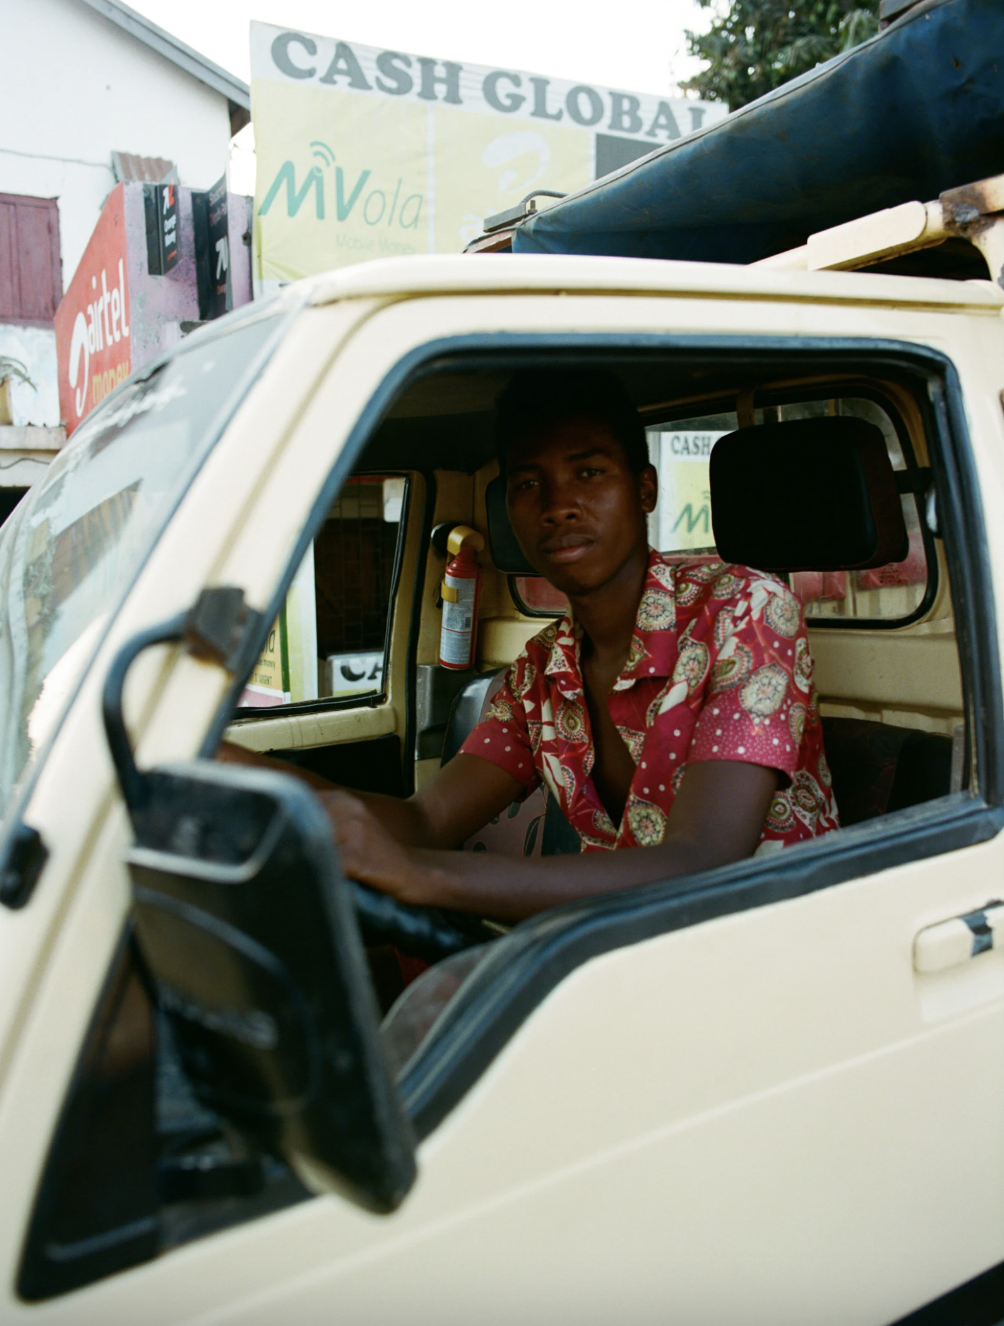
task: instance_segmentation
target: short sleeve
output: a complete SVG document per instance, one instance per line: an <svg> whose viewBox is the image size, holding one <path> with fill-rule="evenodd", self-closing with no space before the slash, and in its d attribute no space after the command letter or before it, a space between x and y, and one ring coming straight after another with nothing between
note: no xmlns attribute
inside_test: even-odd
<svg viewBox="0 0 1004 1326"><path fill-rule="evenodd" d="M484 718L473 730L461 747L461 752L487 760L501 768L530 791L540 782L534 762L527 719L521 696L525 687L528 660L524 653L510 666L502 686L496 693Z"/></svg>
<svg viewBox="0 0 1004 1326"><path fill-rule="evenodd" d="M800 753L812 698L812 662L801 604L786 586L766 576L749 579L731 602L713 604L717 611L708 624L709 638L722 642L713 652L704 703L696 721L687 763L719 759L756 763L791 776L803 764Z"/></svg>

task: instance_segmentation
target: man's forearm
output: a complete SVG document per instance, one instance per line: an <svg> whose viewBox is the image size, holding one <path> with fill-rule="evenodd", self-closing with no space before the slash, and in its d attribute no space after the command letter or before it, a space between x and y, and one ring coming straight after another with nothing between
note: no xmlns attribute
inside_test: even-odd
<svg viewBox="0 0 1004 1326"><path fill-rule="evenodd" d="M656 847L627 849L615 852L541 858L511 858L500 854L414 850L407 852L411 868L406 881L394 891L400 900L411 904L445 907L512 922L570 901L697 872L727 863L723 855L699 846L682 836Z"/></svg>
<svg viewBox="0 0 1004 1326"><path fill-rule="evenodd" d="M436 840L423 805L413 800L407 800L387 795L340 788L329 779L282 759L250 750L230 742L222 742L215 757L222 762L257 768L268 768L295 778L311 787L323 804L330 799L329 794L346 791L364 803L385 830L406 847L433 847L443 845Z"/></svg>

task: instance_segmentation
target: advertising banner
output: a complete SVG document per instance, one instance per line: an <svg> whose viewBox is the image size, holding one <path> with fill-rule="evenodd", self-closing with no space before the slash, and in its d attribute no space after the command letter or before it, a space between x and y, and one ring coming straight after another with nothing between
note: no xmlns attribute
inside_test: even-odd
<svg viewBox="0 0 1004 1326"><path fill-rule="evenodd" d="M711 547L715 544L711 521L709 469L711 451L717 439L725 434L721 431L653 431L648 433L650 454L658 472L659 498L654 518L657 528L651 532L656 546L664 552L689 551Z"/></svg>
<svg viewBox="0 0 1004 1326"><path fill-rule="evenodd" d="M179 341L187 327L249 301L251 294L250 256L245 240L249 199L226 192L225 179L205 194L172 184L121 183L110 193L81 260L54 318L61 417L69 436L84 416L127 377Z"/></svg>
<svg viewBox="0 0 1004 1326"><path fill-rule="evenodd" d="M132 372L131 313L128 274L128 251L125 209L125 186L121 183L112 190L69 287L56 312L54 322L56 336L61 414L68 434L88 411Z"/></svg>
<svg viewBox="0 0 1004 1326"><path fill-rule="evenodd" d="M712 103L626 92L505 69L476 66L376 48L259 23L251 23L252 110L257 157L255 274L267 292L272 285L366 259L400 254L458 252L481 231L484 217L513 206L534 188L568 193L648 152L726 115L726 108Z"/></svg>

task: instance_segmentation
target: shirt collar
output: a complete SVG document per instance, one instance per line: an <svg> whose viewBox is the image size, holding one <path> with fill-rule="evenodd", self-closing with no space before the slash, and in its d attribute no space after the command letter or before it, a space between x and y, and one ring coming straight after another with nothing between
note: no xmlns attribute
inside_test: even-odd
<svg viewBox="0 0 1004 1326"><path fill-rule="evenodd" d="M615 691L627 689L640 679L671 677L678 657L674 567L662 554L650 548L647 573L637 613L631 646L626 664L614 686ZM576 624L570 608L557 624L545 672L566 697L581 695L583 689L580 664L581 627Z"/></svg>

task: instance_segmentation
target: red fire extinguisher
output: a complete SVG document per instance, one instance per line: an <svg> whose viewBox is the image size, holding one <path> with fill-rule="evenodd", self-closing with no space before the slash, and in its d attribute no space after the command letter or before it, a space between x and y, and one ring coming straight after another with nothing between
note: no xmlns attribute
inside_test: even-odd
<svg viewBox="0 0 1004 1326"><path fill-rule="evenodd" d="M484 548L484 539L476 530L459 524L450 533L447 540L447 549L452 558L447 564L441 588L443 608L440 649L440 664L448 669L463 670L473 666L475 649L481 573L475 555Z"/></svg>

